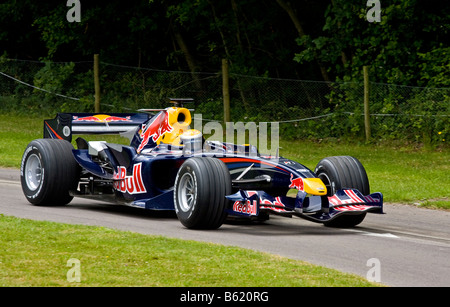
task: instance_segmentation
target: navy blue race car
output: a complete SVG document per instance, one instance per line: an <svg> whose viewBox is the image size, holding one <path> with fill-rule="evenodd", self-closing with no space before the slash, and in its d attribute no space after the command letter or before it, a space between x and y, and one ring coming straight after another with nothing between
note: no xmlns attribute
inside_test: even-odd
<svg viewBox="0 0 450 307"><path fill-rule="evenodd" d="M174 99L176 106L160 110L155 114L137 113L95 114L91 113L59 113L54 119L44 120L44 138L35 140L29 143L23 155L20 174L23 192L29 202L36 205L66 205L75 197L82 197L152 210L175 210L178 218L185 227L197 229L218 229L229 216L265 220L272 214L300 217L334 227L352 227L362 222L367 212L382 213L383 197L381 193L370 193L369 182L365 169L356 158L349 156L328 157L321 160L313 171L298 162L281 157L260 154L255 146L249 144L239 145L223 142L205 140L201 132L190 128L192 120L190 110L179 105L184 101ZM130 146L101 141L88 141L78 136L75 150L72 144L72 134L120 134L130 137Z"/></svg>

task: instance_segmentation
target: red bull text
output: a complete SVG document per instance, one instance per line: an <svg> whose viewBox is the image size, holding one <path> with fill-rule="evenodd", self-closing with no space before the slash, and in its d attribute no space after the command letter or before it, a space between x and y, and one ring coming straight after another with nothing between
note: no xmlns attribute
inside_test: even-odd
<svg viewBox="0 0 450 307"><path fill-rule="evenodd" d="M249 200L245 201L236 201L233 205L233 211L249 215L257 215L257 207L258 205L256 200L252 200L254 201L252 202Z"/></svg>
<svg viewBox="0 0 450 307"><path fill-rule="evenodd" d="M134 164L132 176L126 176L126 168L122 166L118 168L118 172L114 174L113 179L115 180L113 185L114 189L123 193L134 194L139 194L147 192L144 184L142 179L142 175L141 171L142 167L142 163Z"/></svg>

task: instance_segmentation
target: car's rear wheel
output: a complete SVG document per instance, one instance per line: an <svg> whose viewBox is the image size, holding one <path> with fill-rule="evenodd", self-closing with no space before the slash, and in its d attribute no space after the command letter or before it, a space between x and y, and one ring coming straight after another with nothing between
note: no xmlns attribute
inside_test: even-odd
<svg viewBox="0 0 450 307"><path fill-rule="evenodd" d="M327 188L327 196L332 196L340 189L357 189L364 195L370 194L370 189L369 182L366 171L358 159L350 156L335 156L322 159L317 165L315 169L315 173L323 182ZM357 225L363 221L367 213L360 213L362 214L350 215L341 215L330 221L324 223L325 226L334 227L352 227Z"/></svg>
<svg viewBox="0 0 450 307"><path fill-rule="evenodd" d="M216 229L222 225L227 215L226 208L229 202L224 196L231 194L231 181L228 169L224 163L217 159L206 157L201 158L196 157L186 160L179 170L175 180L174 191L174 201L176 213L179 220L185 227L195 229Z"/></svg>
<svg viewBox="0 0 450 307"><path fill-rule="evenodd" d="M76 189L79 177L79 167L73 157L72 152L73 146L68 142L64 140L48 139L38 139L29 143L22 157L21 170L21 182L23 192L29 202L36 205L64 205L70 202L73 198L69 193L70 190Z"/></svg>

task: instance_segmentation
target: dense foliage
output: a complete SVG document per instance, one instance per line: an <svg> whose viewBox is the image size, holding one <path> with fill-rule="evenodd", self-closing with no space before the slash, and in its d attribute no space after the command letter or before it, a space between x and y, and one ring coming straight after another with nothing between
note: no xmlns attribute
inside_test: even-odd
<svg viewBox="0 0 450 307"><path fill-rule="evenodd" d="M449 134L450 96L450 48L448 42L450 27L450 6L443 0L379 0L381 9L379 22L368 19L374 0L347 1L343 0L318 1L314 0L139 0L133 1L79 0L81 22L69 22L66 16L71 7L64 1L3 0L0 4L0 71L52 93L60 93L80 100L61 100L6 79L0 83L0 108L40 110L58 107L58 111L90 111L92 106L92 54L99 53L101 60L101 82L103 107L120 108L161 107L169 96L193 97L202 104L196 106L207 118L222 119L220 70L222 58L229 59L231 76L232 121L279 121L333 114L313 121L284 124L281 128L285 135L311 138L364 136L362 110L362 66L369 66L371 85L371 113L381 115L372 119L372 135L378 139L398 139L403 137L420 142L444 143ZM189 74L170 74L158 70L185 71ZM32 62L12 62L8 59L40 61L39 65ZM300 83L293 80L314 80L316 83ZM246 76L261 77L254 80Z"/></svg>
<svg viewBox="0 0 450 307"><path fill-rule="evenodd" d="M10 58L62 61L91 60L94 53L100 53L103 61L116 64L163 69L215 72L219 70L221 58L228 58L232 64L232 72L252 75L313 80L339 80L360 79L362 65L370 65L373 72L374 81L399 84L441 87L449 86L450 50L448 44L450 7L445 1L431 0L381 0L381 22L368 22L366 14L370 8L365 0L353 1L338 0L326 1L300 0L296 1L280 0L225 0L221 1L203 0L139 0L131 2L98 0L92 1L81 0L81 22L67 22L66 15L71 6L66 6L66 1L54 0L37 2L29 0L4 0L0 5L0 53Z"/></svg>

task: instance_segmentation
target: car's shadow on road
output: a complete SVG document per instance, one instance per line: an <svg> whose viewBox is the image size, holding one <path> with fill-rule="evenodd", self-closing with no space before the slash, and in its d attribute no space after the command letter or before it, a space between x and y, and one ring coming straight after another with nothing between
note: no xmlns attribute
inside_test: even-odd
<svg viewBox="0 0 450 307"><path fill-rule="evenodd" d="M161 210L146 210L141 208L126 206L127 205L112 204L100 202L92 202L92 204L78 203L74 201L68 205L67 208L74 208L93 211L108 214L113 214L120 215L126 217L140 218L147 219L172 219L176 220L177 218L175 211Z"/></svg>
<svg viewBox="0 0 450 307"><path fill-rule="evenodd" d="M319 223L310 222L296 217L290 218L274 215L270 215L269 219L265 221L255 221L244 219L228 218L220 228L212 230L193 230L185 228L178 220L175 211L159 210L148 210L121 205L109 204L101 202L95 202L88 204L74 202L65 207L68 209L74 208L127 218L137 219L154 223L163 222L173 222L173 227L177 228L181 231L196 232L208 232L215 235L221 235L242 234L260 237L267 236L296 236L301 235L306 236L308 235L313 236L356 235L356 233L339 231L339 229L326 227Z"/></svg>

